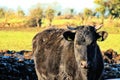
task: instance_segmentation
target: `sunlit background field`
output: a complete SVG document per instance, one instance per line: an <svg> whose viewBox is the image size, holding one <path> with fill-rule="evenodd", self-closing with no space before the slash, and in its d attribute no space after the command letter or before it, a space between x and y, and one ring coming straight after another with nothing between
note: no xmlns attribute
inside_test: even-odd
<svg viewBox="0 0 120 80"><path fill-rule="evenodd" d="M103 24L103 27L99 30L104 30L108 32L109 35L107 39L103 42L98 42L98 43L100 46L102 51L109 49L113 49L119 53L120 53L120 8L118 4L120 4L120 1L118 0L70 0L69 2L64 0L44 0L38 1L40 0L35 0L33 4L33 1L31 0L19 1L11 0L14 2L9 2L9 0L5 0L0 2L0 46L0 50L8 49L11 50L32 50L32 39L35 35L37 33L51 26L59 28L66 28L66 26L71 26L75 27L80 25L84 25L88 24L91 25ZM72 2L72 6L71 4ZM26 3L26 7L25 5Z"/></svg>
<svg viewBox="0 0 120 80"><path fill-rule="evenodd" d="M30 28L32 29L22 29L20 28L17 30L11 29L13 30L9 29L11 30L8 30L4 29L6 30L1 30L0 33L0 49L3 50L9 50L7 49L12 50L18 50L16 51L23 50L31 50L32 46L31 43L32 45L32 40L33 36L37 33L37 30Z"/></svg>
<svg viewBox="0 0 120 80"><path fill-rule="evenodd" d="M8 29L9 28L0 30L0 49L3 50L8 50L6 49L19 51L22 50L30 50L31 52L32 48L32 39L35 35L36 34L39 32L40 32L46 28L18 28L16 29L12 28ZM98 42L98 44L99 44L102 51L106 51L106 50L111 48L112 49L118 52L119 54L120 52L120 34L118 33L112 33L112 28L108 29L105 29L109 33L108 37L105 41L101 42ZM103 27L101 30L104 30L104 26Z"/></svg>
<svg viewBox="0 0 120 80"><path fill-rule="evenodd" d="M0 49L5 50L9 49L10 50L31 50L31 47L32 39L35 34L35 32L25 32L15 31L17 32L11 31L0 31Z"/></svg>

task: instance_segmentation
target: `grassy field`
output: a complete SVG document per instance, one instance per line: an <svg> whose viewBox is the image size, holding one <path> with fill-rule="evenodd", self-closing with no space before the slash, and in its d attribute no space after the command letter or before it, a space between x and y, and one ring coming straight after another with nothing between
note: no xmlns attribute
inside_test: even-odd
<svg viewBox="0 0 120 80"><path fill-rule="evenodd" d="M107 39L106 40L102 42L98 42L98 44L99 44L102 51L104 51L111 48L112 49L116 51L120 54L120 34L109 34Z"/></svg>
<svg viewBox="0 0 120 80"><path fill-rule="evenodd" d="M37 33L43 29L37 28L29 28L27 29L21 29L13 30L15 29L9 30L0 30L0 50L6 50L6 49L19 51L20 50L31 50L32 48L32 39L36 33ZM120 41L120 34L109 34L108 38L103 42L98 42L98 44L99 44L102 51L104 51L111 48L118 52L119 54L120 52L120 43L119 45Z"/></svg>
<svg viewBox="0 0 120 80"><path fill-rule="evenodd" d="M32 39L35 34L34 32L22 32L18 31L14 32L15 31L0 31L0 49L2 50L6 49L13 50L31 50L31 45Z"/></svg>

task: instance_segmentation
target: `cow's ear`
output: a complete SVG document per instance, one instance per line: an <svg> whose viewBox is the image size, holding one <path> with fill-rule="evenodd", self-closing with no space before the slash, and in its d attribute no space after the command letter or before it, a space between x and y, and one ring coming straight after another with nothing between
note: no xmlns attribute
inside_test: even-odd
<svg viewBox="0 0 120 80"><path fill-rule="evenodd" d="M69 41L74 41L75 36L75 32L69 31L65 31L63 34L64 38Z"/></svg>
<svg viewBox="0 0 120 80"><path fill-rule="evenodd" d="M97 41L103 41L108 37L108 33L105 31L101 31L96 34L98 34L97 37Z"/></svg>

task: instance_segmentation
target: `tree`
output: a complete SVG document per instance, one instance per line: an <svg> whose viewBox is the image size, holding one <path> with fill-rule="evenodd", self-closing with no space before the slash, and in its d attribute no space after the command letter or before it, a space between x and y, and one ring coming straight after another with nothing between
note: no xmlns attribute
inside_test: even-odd
<svg viewBox="0 0 120 80"><path fill-rule="evenodd" d="M5 23L8 23L8 20L12 19L16 17L15 13L13 9L8 9L7 11L6 9L5 16Z"/></svg>
<svg viewBox="0 0 120 80"><path fill-rule="evenodd" d="M5 9L4 8L0 8L0 18L6 17L5 16Z"/></svg>
<svg viewBox="0 0 120 80"><path fill-rule="evenodd" d="M57 14L57 16L61 16L62 13L59 11Z"/></svg>
<svg viewBox="0 0 120 80"><path fill-rule="evenodd" d="M30 19L35 19L30 21L35 21L38 28L39 27L40 27L42 23L41 20L42 22L43 12L42 7L41 9L38 5L37 7L30 10Z"/></svg>
<svg viewBox="0 0 120 80"><path fill-rule="evenodd" d="M55 10L51 8L49 8L45 11L45 15L46 17L49 21L49 26L51 26L52 21L55 15Z"/></svg>
<svg viewBox="0 0 120 80"><path fill-rule="evenodd" d="M85 8L84 11L84 15L88 17L93 15L91 14L93 13L91 9Z"/></svg>
<svg viewBox="0 0 120 80"><path fill-rule="evenodd" d="M107 2L108 6L107 4L109 12L113 17L120 17L120 0L108 0L108 4Z"/></svg>
<svg viewBox="0 0 120 80"><path fill-rule="evenodd" d="M94 0L94 4L95 3L99 5L104 5L104 2L107 0Z"/></svg>
<svg viewBox="0 0 120 80"><path fill-rule="evenodd" d="M89 18L91 17L93 13L91 9L85 8L83 14L84 16L83 18L84 22L83 20L84 24L88 19Z"/></svg>
<svg viewBox="0 0 120 80"><path fill-rule="evenodd" d="M96 9L95 11L99 13L101 17L102 21L103 24L104 22L104 16L106 11L104 6L101 6L97 8Z"/></svg>
<svg viewBox="0 0 120 80"><path fill-rule="evenodd" d="M95 3L99 5L99 7L97 7L101 9L101 7L104 12L109 12L109 14L116 18L116 17L120 17L120 9L119 4L120 6L120 0L94 0L94 4ZM103 8L104 6L104 10Z"/></svg>
<svg viewBox="0 0 120 80"><path fill-rule="evenodd" d="M22 17L26 15L25 14L23 10L19 7L18 7L17 11L17 15L18 17Z"/></svg>
<svg viewBox="0 0 120 80"><path fill-rule="evenodd" d="M70 12L72 16L74 12L74 9L70 9Z"/></svg>

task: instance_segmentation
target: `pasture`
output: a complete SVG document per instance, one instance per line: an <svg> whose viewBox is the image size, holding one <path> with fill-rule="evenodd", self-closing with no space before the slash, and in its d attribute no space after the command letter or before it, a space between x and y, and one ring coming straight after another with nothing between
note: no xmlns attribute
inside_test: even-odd
<svg viewBox="0 0 120 80"><path fill-rule="evenodd" d="M15 31L17 32L11 31L6 31L8 32L4 31L0 31L0 49L2 50L6 49L4 50L8 49L13 50L25 50L23 49L27 50L31 50L31 42L32 38L34 35L34 33L32 32L25 32Z"/></svg>
<svg viewBox="0 0 120 80"><path fill-rule="evenodd" d="M31 50L32 46L31 43L32 45L32 40L33 36L38 32L36 31L30 31L27 29L24 30L23 28L21 32L21 29L15 30L11 29L13 30L1 30L0 33L0 49L2 50L6 50L6 49L19 51L20 50Z"/></svg>
<svg viewBox="0 0 120 80"><path fill-rule="evenodd" d="M6 29L0 29L0 50L6 50L6 49L19 51L22 50L32 50L32 39L36 33L37 33L45 29L46 28L16 28L18 29L10 28L10 29L8 28ZM102 51L104 51L111 48L112 49L118 52L119 54L120 52L120 43L119 45L120 41L120 34L110 33L109 32L108 38L103 42L98 42L99 45Z"/></svg>

